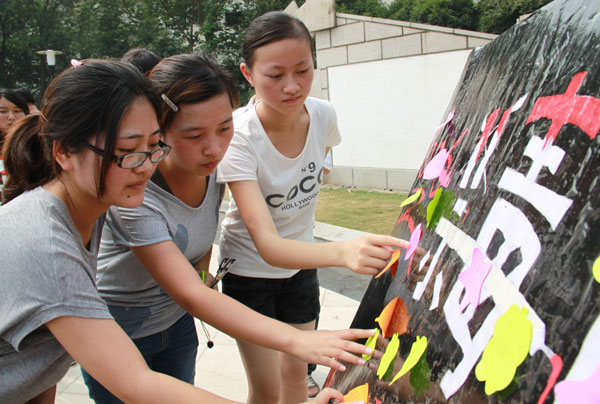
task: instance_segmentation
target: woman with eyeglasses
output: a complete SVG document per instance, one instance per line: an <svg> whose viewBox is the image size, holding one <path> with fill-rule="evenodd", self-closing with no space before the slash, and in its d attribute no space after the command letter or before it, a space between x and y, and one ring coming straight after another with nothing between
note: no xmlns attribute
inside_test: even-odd
<svg viewBox="0 0 600 404"><path fill-rule="evenodd" d="M16 123L9 131L3 151L9 176L4 203L0 210L0 361L0 403L54 403L56 384L66 373L73 358L91 375L123 401L133 403L235 403L166 375L151 371L136 346L115 321L95 285L97 259L105 213L111 205L133 209L143 203L145 187L157 164L168 155L170 148L160 143L160 132L156 114L160 102L148 80L134 67L124 63L105 61L85 61L79 67L68 69L51 82L46 92L40 114L29 115Z"/></svg>
<svg viewBox="0 0 600 404"><path fill-rule="evenodd" d="M347 352L364 353L365 347L347 340L368 337L373 332L364 330L305 332L257 313L234 300L205 285L201 275L206 276L206 283L212 283L212 276L207 275L213 242L217 231L219 210L225 186L216 182L216 170L233 136L232 112L238 97L232 81L218 65L202 55L184 54L164 58L150 73L150 79L162 100L157 117L165 140L172 148L167 157L161 161L147 186L143 203L140 207L114 206L109 209L103 233L98 262L97 286L112 315L137 346L151 369L193 384L198 344L194 317L207 322L231 336L341 370L342 366L334 358L360 364L362 359ZM102 381L84 371L84 378L92 398L99 404L122 402L102 386ZM317 400L326 404L330 398L341 398L340 394L327 389Z"/></svg>

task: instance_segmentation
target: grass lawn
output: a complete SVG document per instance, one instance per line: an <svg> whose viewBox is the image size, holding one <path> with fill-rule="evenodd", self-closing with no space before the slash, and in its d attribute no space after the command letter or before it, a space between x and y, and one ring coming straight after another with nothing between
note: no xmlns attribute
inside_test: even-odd
<svg viewBox="0 0 600 404"><path fill-rule="evenodd" d="M343 188L324 185L321 189L315 214L317 221L348 228L362 231L387 235L391 234L392 230L401 210L400 203L406 198L406 194L371 191Z"/></svg>

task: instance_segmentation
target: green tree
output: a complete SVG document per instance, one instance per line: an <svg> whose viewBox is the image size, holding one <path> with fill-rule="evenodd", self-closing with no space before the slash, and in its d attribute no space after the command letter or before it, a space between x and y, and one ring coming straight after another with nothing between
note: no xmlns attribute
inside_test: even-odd
<svg viewBox="0 0 600 404"><path fill-rule="evenodd" d="M411 12L411 20L429 24L453 28L457 28L475 30L478 26L478 14L473 2L473 0L423 0L415 4Z"/></svg>
<svg viewBox="0 0 600 404"><path fill-rule="evenodd" d="M395 0L388 6L389 12L389 18L397 20L408 21L412 21L412 14L418 0Z"/></svg>
<svg viewBox="0 0 600 404"><path fill-rule="evenodd" d="M23 55L27 53L27 36L25 28L24 30L26 11L26 3L16 0L5 0L0 8L0 85L4 87L15 87L23 64Z"/></svg>
<svg viewBox="0 0 600 404"><path fill-rule="evenodd" d="M1 36L2 49L0 51L0 75L1 85L8 87L26 86L38 93L46 86L48 80L55 70L60 71L64 65L64 59L57 57L56 67L48 67L44 56L40 56L35 52L47 49L64 50L69 40L67 35L63 28L65 19L72 4L72 0L3 0L3 7L0 12Z"/></svg>
<svg viewBox="0 0 600 404"><path fill-rule="evenodd" d="M530 13L549 3L552 0L479 0L476 6L480 14L479 26L478 30L486 32L500 34L515 24L518 18L522 15Z"/></svg>
<svg viewBox="0 0 600 404"><path fill-rule="evenodd" d="M124 52L133 47L144 47L163 57L179 53L204 51L216 58L232 75L239 84L243 101L248 99L252 91L239 72L242 40L246 28L252 19L265 12L284 8L289 4L289 0L216 0L212 1L194 0L2 0L0 11L0 86L11 87L25 85L39 95L53 75L68 67L70 59L100 58L119 59ZM56 58L56 68L48 68L43 56L35 52L43 49L61 50L64 54ZM298 6L302 5L304 1L297 1Z"/></svg>
<svg viewBox="0 0 600 404"><path fill-rule="evenodd" d="M423 23L453 28L457 28L475 30L478 26L478 12L472 0L394 0L389 7L390 18L407 21Z"/></svg>
<svg viewBox="0 0 600 404"><path fill-rule="evenodd" d="M336 12L368 16L382 18L389 18L389 11L387 6L380 0L336 0Z"/></svg>

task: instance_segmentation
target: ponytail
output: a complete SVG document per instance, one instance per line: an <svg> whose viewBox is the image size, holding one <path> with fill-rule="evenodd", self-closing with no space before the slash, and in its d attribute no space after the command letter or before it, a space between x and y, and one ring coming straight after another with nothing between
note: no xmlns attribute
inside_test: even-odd
<svg viewBox="0 0 600 404"><path fill-rule="evenodd" d="M56 176L52 156L52 145L48 143L45 137L41 135L42 115L37 113L25 116L9 128L2 150L4 166L8 176L2 191L2 204L5 204L25 192L33 189L50 181Z"/></svg>

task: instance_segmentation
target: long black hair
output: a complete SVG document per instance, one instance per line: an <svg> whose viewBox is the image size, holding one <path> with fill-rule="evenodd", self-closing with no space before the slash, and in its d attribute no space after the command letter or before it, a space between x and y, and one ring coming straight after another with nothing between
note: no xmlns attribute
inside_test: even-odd
<svg viewBox="0 0 600 404"><path fill-rule="evenodd" d="M61 167L56 163L52 154L53 142L58 142L66 152L75 154L82 151L86 143L96 136L96 146L104 149L98 177L97 193L99 198L105 193L105 177L113 158L120 123L124 114L135 100L141 97L146 98L157 112L159 100L150 82L132 64L103 60L87 60L77 67L67 69L52 80L43 97L39 114L32 114L21 119L10 128L2 153L8 178L3 190L3 204L11 200L23 192L44 184L61 174Z"/></svg>

